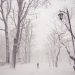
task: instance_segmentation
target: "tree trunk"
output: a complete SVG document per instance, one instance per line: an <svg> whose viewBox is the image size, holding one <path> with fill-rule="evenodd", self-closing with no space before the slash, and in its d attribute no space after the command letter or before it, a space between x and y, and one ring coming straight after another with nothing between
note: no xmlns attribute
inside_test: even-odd
<svg viewBox="0 0 75 75"><path fill-rule="evenodd" d="M25 48L25 63L27 63L27 48Z"/></svg>
<svg viewBox="0 0 75 75"><path fill-rule="evenodd" d="M31 54L31 49L30 44L31 42L29 40L28 49L28 63L30 63L31 57L30 58ZM30 38L30 40L31 40L31 39Z"/></svg>
<svg viewBox="0 0 75 75"><path fill-rule="evenodd" d="M9 45L9 40L8 31L8 27L9 26L5 25L5 33L6 45L6 63L10 63L10 58Z"/></svg>
<svg viewBox="0 0 75 75"><path fill-rule="evenodd" d="M55 66L58 67L58 60L60 52L60 48L59 46L59 50L57 55L56 58Z"/></svg>
<svg viewBox="0 0 75 75"><path fill-rule="evenodd" d="M12 57L12 64L13 68L15 68L16 60L16 55L18 48L19 39L20 29L20 16L18 16L18 24L17 29L16 38L14 38L13 50Z"/></svg>
<svg viewBox="0 0 75 75"><path fill-rule="evenodd" d="M17 48L17 41L18 40L14 39L14 42L12 55L12 67L15 68L16 62L16 54L17 50L16 52Z"/></svg>
<svg viewBox="0 0 75 75"><path fill-rule="evenodd" d="M16 62L16 54L18 50L19 39L20 35L20 31L21 19L21 14L20 16L22 9L22 4L23 3L19 2L23 0L19 0L18 5L19 3L18 8L18 19L17 24L16 37L14 39L13 49L12 58L12 67L15 68ZM21 3L21 4L20 5L20 3Z"/></svg>
<svg viewBox="0 0 75 75"><path fill-rule="evenodd" d="M56 58L55 66L58 67L58 55Z"/></svg>
<svg viewBox="0 0 75 75"><path fill-rule="evenodd" d="M10 62L10 58L9 49L9 41L8 30L8 26L7 21L9 20L5 19L5 18L4 14L5 16L3 8L3 4L2 0L1 1L1 12L3 20L5 27L5 34L6 46L6 63L9 63Z"/></svg>
<svg viewBox="0 0 75 75"><path fill-rule="evenodd" d="M13 50L12 57L12 67L15 68L16 62L16 54L18 50L19 37L20 29L20 20L18 18L18 26L16 36L16 38L14 38Z"/></svg>
<svg viewBox="0 0 75 75"><path fill-rule="evenodd" d="M28 62L30 63L30 48L29 51L29 58Z"/></svg>

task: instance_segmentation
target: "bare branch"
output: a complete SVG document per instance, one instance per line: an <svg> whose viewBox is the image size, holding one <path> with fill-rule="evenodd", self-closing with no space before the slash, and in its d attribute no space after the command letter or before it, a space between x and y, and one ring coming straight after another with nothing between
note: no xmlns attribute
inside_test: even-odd
<svg viewBox="0 0 75 75"><path fill-rule="evenodd" d="M6 22L3 9L3 4L2 0L1 1L1 12L4 23L6 23ZM5 0L5 1L6 1L7 0Z"/></svg>
<svg viewBox="0 0 75 75"><path fill-rule="evenodd" d="M1 31L5 31L5 29L0 29Z"/></svg>
<svg viewBox="0 0 75 75"><path fill-rule="evenodd" d="M7 0L1 0L2 4L3 3Z"/></svg>
<svg viewBox="0 0 75 75"><path fill-rule="evenodd" d="M67 25L66 23L65 25L68 31L69 31L72 35L75 40L75 36L72 31L72 34L71 32L71 30Z"/></svg>
<svg viewBox="0 0 75 75"><path fill-rule="evenodd" d="M11 8L11 0L10 1L9 3L7 0L7 11L6 18L6 22L8 20L8 16L10 12Z"/></svg>
<svg viewBox="0 0 75 75"><path fill-rule="evenodd" d="M66 23L65 24L65 25L68 31L70 31L70 30Z"/></svg>
<svg viewBox="0 0 75 75"><path fill-rule="evenodd" d="M63 42L60 42L66 49L69 56L70 56L70 52L67 47Z"/></svg>
<svg viewBox="0 0 75 75"><path fill-rule="evenodd" d="M75 35L73 33L72 29L71 25L72 27L70 20L71 22L70 15L68 10L67 8L65 13L65 11L59 11L62 12L67 15L68 19L68 23L70 24L67 25L65 22L65 25L67 29L70 33L73 38L75 39ZM69 25L69 28L68 26Z"/></svg>
<svg viewBox="0 0 75 75"><path fill-rule="evenodd" d="M71 56L70 57L71 59L75 61L75 57Z"/></svg>
<svg viewBox="0 0 75 75"><path fill-rule="evenodd" d="M25 1L22 9L21 14L22 15L23 14L25 7L26 3Z"/></svg>
<svg viewBox="0 0 75 75"><path fill-rule="evenodd" d="M33 1L34 0L31 0L29 3L23 16L21 19L21 21L25 18L26 18L28 11L30 6Z"/></svg>
<svg viewBox="0 0 75 75"><path fill-rule="evenodd" d="M15 19L15 14L14 9L12 9L13 15L11 16L10 14L10 17L13 21L14 22L16 29L17 27L17 25Z"/></svg>
<svg viewBox="0 0 75 75"><path fill-rule="evenodd" d="M3 21L3 20L0 16L0 20Z"/></svg>

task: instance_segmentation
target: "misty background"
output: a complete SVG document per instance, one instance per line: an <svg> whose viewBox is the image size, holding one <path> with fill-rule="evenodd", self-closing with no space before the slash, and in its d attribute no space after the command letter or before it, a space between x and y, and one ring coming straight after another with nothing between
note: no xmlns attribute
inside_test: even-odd
<svg viewBox="0 0 75 75"><path fill-rule="evenodd" d="M31 20L30 23L30 27L32 27L28 30L32 30L32 35L31 39L32 38L30 43L30 47L27 48L30 48L30 62L33 63L38 63L36 62L43 63L48 63L53 64L53 61L55 61L55 55L56 55L58 51L58 47L59 41L56 46L54 46L51 39L54 39L51 37L55 35L52 34L57 31L58 33L65 32L64 37L65 40L68 39L70 40L71 38L69 37L71 37L68 31L63 23L59 20L59 16L58 15L60 10L63 10L67 8L70 12L71 18L71 22L74 35L75 33L75 13L74 15L75 11L75 1L73 0L46 0L44 3L44 0L42 4L37 6L36 8L32 8L30 9L28 15L27 14L27 19ZM12 58L13 42L14 37L15 39L16 31L15 24L13 20L12 21L12 17L13 15L12 10L11 10L8 22L9 39L9 43L10 49L9 47L10 53L10 61L12 62L11 56ZM0 62L5 62L6 60L6 49L5 36L5 32L0 30ZM60 53L58 63L61 64L72 64L73 66L73 61L70 59L68 54L66 50L63 45L60 51ZM25 34L23 30L22 34L22 38L20 48L18 53L17 54L17 59L19 58L22 63L24 63L25 57L25 44L24 39L25 41ZM17 12L18 8L16 0L12 0L12 5L11 3L12 9L13 9L15 13L14 15L16 23L17 23ZM72 45L73 44L69 43L69 47L68 48L70 49L71 55L75 55L73 53ZM0 23L0 29L4 29L4 27L5 27L3 22L1 20ZM4 10L5 12L7 11L5 10ZM2 17L1 14L0 16ZM42 3L42 0L41 1ZM46 2L47 1L49 2Z"/></svg>

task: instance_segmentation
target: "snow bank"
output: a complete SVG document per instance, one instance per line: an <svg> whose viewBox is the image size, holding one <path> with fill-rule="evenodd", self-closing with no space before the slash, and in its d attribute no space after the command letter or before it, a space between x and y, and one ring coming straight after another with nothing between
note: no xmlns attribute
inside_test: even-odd
<svg viewBox="0 0 75 75"><path fill-rule="evenodd" d="M0 75L75 75L75 73L72 68L71 66L60 66L57 68L52 67L47 64L40 64L40 66L38 70L36 64L18 64L15 69L11 69L10 66L6 65L7 66L0 66Z"/></svg>

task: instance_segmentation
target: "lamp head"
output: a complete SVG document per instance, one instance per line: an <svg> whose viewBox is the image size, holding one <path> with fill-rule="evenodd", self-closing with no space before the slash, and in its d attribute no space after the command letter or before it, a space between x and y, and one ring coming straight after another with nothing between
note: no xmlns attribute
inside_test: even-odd
<svg viewBox="0 0 75 75"><path fill-rule="evenodd" d="M61 12L58 14L60 20L62 21L63 17L64 14Z"/></svg>

